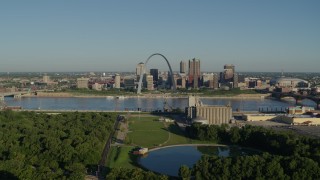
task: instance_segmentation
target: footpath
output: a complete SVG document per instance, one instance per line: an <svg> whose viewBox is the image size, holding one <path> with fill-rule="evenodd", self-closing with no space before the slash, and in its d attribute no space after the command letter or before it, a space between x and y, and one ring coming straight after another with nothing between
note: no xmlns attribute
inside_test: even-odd
<svg viewBox="0 0 320 180"><path fill-rule="evenodd" d="M128 124L127 120L130 118L131 114L127 114L125 118L123 118L120 122L119 120L119 125L117 130L116 131L115 144L113 145L123 145L125 141L125 139L129 130L128 129Z"/></svg>

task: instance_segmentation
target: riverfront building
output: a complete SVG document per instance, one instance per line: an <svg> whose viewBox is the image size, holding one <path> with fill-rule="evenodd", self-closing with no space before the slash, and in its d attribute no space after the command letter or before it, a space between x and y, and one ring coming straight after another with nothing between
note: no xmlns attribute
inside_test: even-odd
<svg viewBox="0 0 320 180"><path fill-rule="evenodd" d="M268 121L275 120L277 119L277 115L275 114L244 114L243 117L244 120L247 121Z"/></svg>
<svg viewBox="0 0 320 180"><path fill-rule="evenodd" d="M316 113L314 112L314 108L312 107L304 107L298 106L296 107L289 107L287 113L288 114L245 114L244 116L244 120L249 121L275 121L282 122L287 124L296 125L320 125L320 116Z"/></svg>
<svg viewBox="0 0 320 180"><path fill-rule="evenodd" d="M232 118L232 108L229 106L214 106L204 105L194 96L189 96L189 101L187 110L187 114L188 118L192 120L192 122L197 122L199 123L212 125L213 124L225 124L229 123Z"/></svg>
<svg viewBox="0 0 320 180"><path fill-rule="evenodd" d="M279 117L279 120L285 123L293 125L320 125L320 118L316 116L310 115L294 115L288 114Z"/></svg>
<svg viewBox="0 0 320 180"><path fill-rule="evenodd" d="M197 107L196 108L197 118L202 118L207 120L209 125L214 124L225 124L229 123L232 118L232 111L231 107L227 106L199 106Z"/></svg>
<svg viewBox="0 0 320 180"><path fill-rule="evenodd" d="M320 119L318 116L314 115L310 115L294 114L248 114L243 116L246 121L274 121L281 122L292 125L320 125Z"/></svg>
<svg viewBox="0 0 320 180"><path fill-rule="evenodd" d="M77 88L81 89L86 88L84 89L88 89L88 86L89 78L77 78Z"/></svg>
<svg viewBox="0 0 320 180"><path fill-rule="evenodd" d="M292 107L288 107L288 112L286 113L291 114L305 114L305 113L314 111L315 109L314 107L300 106L294 106Z"/></svg>

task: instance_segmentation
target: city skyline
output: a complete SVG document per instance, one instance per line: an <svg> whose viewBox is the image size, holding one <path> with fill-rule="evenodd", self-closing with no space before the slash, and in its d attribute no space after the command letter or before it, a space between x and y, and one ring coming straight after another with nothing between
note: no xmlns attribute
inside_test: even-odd
<svg viewBox="0 0 320 180"><path fill-rule="evenodd" d="M234 64L237 68L237 72L282 72L318 72L320 53L320 26L318 22L320 1L261 1L257 2L249 1L233 1L229 2L207 1L196 2L190 1L164 1L160 2L138 1L113 2L91 1L37 1L9 1L0 3L1 35L0 54L1 65L0 72L64 72L69 71L134 72L137 64L146 60L148 56L154 53L160 53L166 56L170 62L174 71L179 71L179 61L187 61L194 58L201 60L201 72L219 72L225 64ZM155 57L148 65L149 69L156 68L163 71L168 70L167 66L160 57Z"/></svg>

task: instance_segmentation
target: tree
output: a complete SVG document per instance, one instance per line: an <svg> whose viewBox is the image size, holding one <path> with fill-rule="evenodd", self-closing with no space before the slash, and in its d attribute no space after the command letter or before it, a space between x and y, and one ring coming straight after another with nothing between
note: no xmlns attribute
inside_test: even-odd
<svg viewBox="0 0 320 180"><path fill-rule="evenodd" d="M240 133L238 132L240 132L238 127L232 127L229 132L230 140L231 143L235 144L239 143L239 142L241 138Z"/></svg>
<svg viewBox="0 0 320 180"><path fill-rule="evenodd" d="M191 175L191 172L188 166L184 165L180 167L179 170L179 177L183 179L184 180L190 179Z"/></svg>

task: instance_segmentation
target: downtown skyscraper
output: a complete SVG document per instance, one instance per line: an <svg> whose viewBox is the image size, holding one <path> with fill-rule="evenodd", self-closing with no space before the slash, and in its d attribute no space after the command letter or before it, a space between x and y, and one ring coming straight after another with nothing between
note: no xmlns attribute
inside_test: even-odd
<svg viewBox="0 0 320 180"><path fill-rule="evenodd" d="M188 75L188 82L189 86L192 86L194 88L198 88L199 84L199 80L201 72L200 69L200 60L198 59L193 58L192 60L189 60L188 66L189 70Z"/></svg>
<svg viewBox="0 0 320 180"><path fill-rule="evenodd" d="M185 61L181 61L180 64L180 73L186 73L186 62Z"/></svg>

